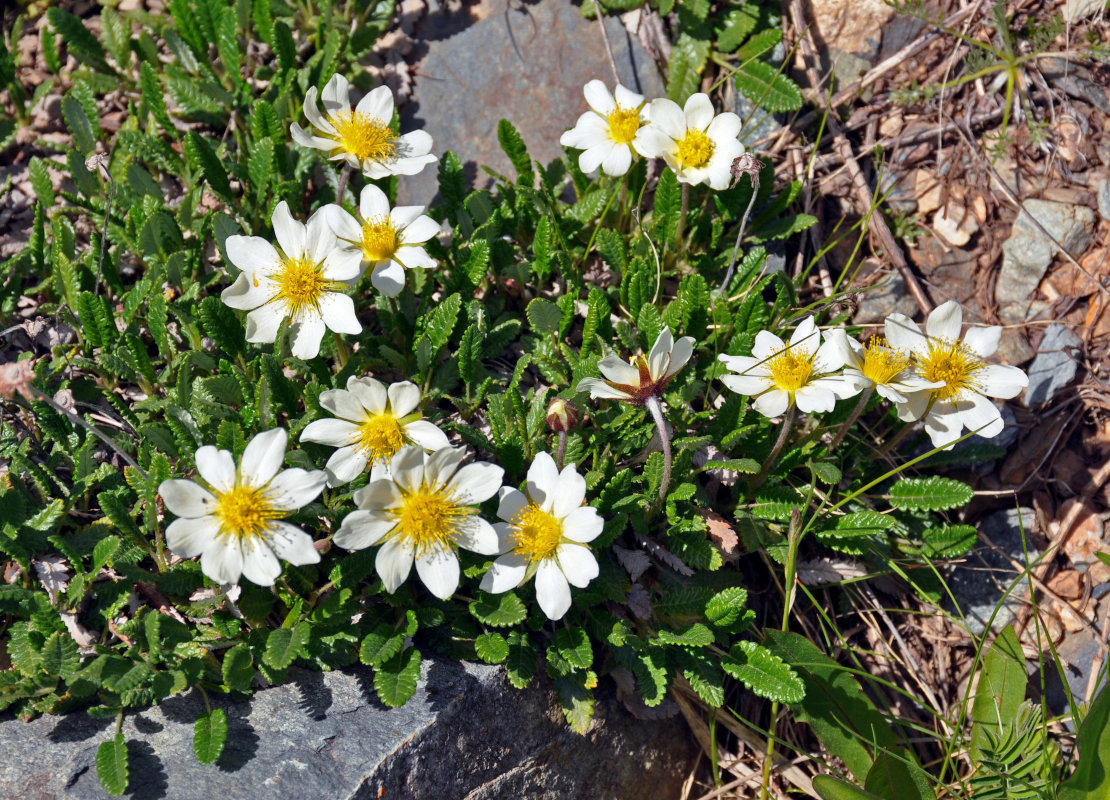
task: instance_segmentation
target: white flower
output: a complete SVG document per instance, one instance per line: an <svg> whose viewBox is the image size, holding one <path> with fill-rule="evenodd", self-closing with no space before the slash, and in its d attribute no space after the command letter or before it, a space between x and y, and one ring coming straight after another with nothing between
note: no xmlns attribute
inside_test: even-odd
<svg viewBox="0 0 1110 800"><path fill-rule="evenodd" d="M317 87L309 87L303 104L304 112L316 133L307 132L294 122L291 127L292 138L300 145L325 151L331 160L344 160L353 168L360 169L367 177L378 179L396 175L415 175L422 171L425 165L436 162L437 156L431 155L432 137L422 129L397 136L390 126L394 109L394 99L388 87L380 86L368 93L352 112L350 105L348 80L337 74L325 86L321 95L326 116L321 116L317 107Z"/></svg>
<svg viewBox="0 0 1110 800"><path fill-rule="evenodd" d="M282 428L259 433L247 444L238 468L230 452L205 445L196 451L196 468L206 486L190 480L172 479L161 482L159 490L167 508L179 517L166 528L166 542L172 551L185 559L200 555L202 572L220 585L237 583L241 575L261 586L271 586L283 571L278 558L295 565L315 564L321 560L310 535L280 518L306 505L318 496L326 484L327 473L293 468L281 471L288 436Z"/></svg>
<svg viewBox="0 0 1110 800"><path fill-rule="evenodd" d="M697 93L690 96L682 109L670 99L659 98L652 101L647 115L651 123L639 134L637 150L646 157L661 157L671 168L680 182L696 185L706 183L714 190L725 190L732 180L731 169L733 160L746 152L738 138L742 125L740 118L730 111L715 115L707 94Z"/></svg>
<svg viewBox="0 0 1110 800"><path fill-rule="evenodd" d="M372 267L371 280L374 287L390 298L398 295L406 285L404 269L431 268L437 264L421 245L439 233L439 225L430 217L423 214L424 208L419 206L398 207L391 209L385 193L375 185L369 184L361 192L359 214L357 218L338 205L327 205L321 209L340 243L333 259L346 270L354 269L359 274L366 263Z"/></svg>
<svg viewBox="0 0 1110 800"><path fill-rule="evenodd" d="M460 547L485 555L498 553L497 534L489 523L477 516L475 505L492 497L501 486L504 470L499 466L487 463L473 463L459 467L466 452L461 448L446 448L427 455L420 447L409 446L401 449L390 462L390 476L373 480L353 496L359 509L347 515L334 538L335 543L347 549L360 549L381 543L375 558L375 567L387 591L392 593L407 579L415 559L417 573L431 593L442 600L450 597L458 587L460 570L456 551Z"/></svg>
<svg viewBox="0 0 1110 800"><path fill-rule="evenodd" d="M600 167L604 173L613 176L625 175L631 165L633 148L639 151L640 134L646 123L643 115L644 97L617 83L614 97L602 81L594 79L584 86L583 92L590 109L579 117L574 128L563 133L559 144L584 151L579 156L579 168L588 174Z"/></svg>
<svg viewBox="0 0 1110 800"><path fill-rule="evenodd" d="M989 398L1009 399L1018 395L1028 384L1028 376L1017 367L985 364L984 359L996 352L1002 331L1001 327L972 327L960 338L962 326L962 308L952 300L932 310L926 320L926 334L904 314L892 314L885 322L886 337L892 346L913 352L915 372L925 380L940 384L940 388L910 396L908 404L898 409L900 418L909 422L925 415L925 428L934 447L948 449L958 440L964 427L987 438L998 435L1005 427L999 410Z"/></svg>
<svg viewBox="0 0 1110 800"><path fill-rule="evenodd" d="M312 421L302 432L299 440L314 442L339 448L329 459L326 466L330 487L348 483L363 472L369 464L385 464L404 446L414 444L428 451L435 451L450 446L446 435L432 423L422 420L418 408L422 395L416 385L408 381L392 384L388 387L373 378L357 378L353 376L347 379L347 390L335 389L322 392L319 398L320 405L337 417Z"/></svg>
<svg viewBox="0 0 1110 800"><path fill-rule="evenodd" d="M832 411L837 400L853 396L863 388L854 378L829 374L844 366L844 356L835 342L821 342L821 334L812 317L808 317L796 328L788 346L777 336L765 330L758 333L752 348L753 356L720 355L719 359L731 370L739 374L722 375L720 379L731 390L756 398L753 403L756 410L768 417L780 416L793 404L806 413Z"/></svg>
<svg viewBox="0 0 1110 800"><path fill-rule="evenodd" d="M228 236L225 244L228 260L242 271L236 281L222 292L221 299L230 307L247 311L246 341L257 343L273 343L280 324L287 317L291 323L291 351L294 356L306 359L317 356L325 327L338 333L357 334L363 329L356 316L352 298L340 292L349 288L345 282L357 278L358 268L334 259L336 239L321 213L314 214L306 225L292 218L284 200L275 207L272 219L279 250L260 236Z"/></svg>
<svg viewBox="0 0 1110 800"><path fill-rule="evenodd" d="M694 337L683 337L676 344L668 326L659 334L648 356L638 355L628 363L612 353L601 360L598 366L604 378L583 378L577 385L576 392L589 392L594 399L614 399L643 406L649 397L660 395L667 385L689 360L693 353Z"/></svg>
<svg viewBox="0 0 1110 800"><path fill-rule="evenodd" d="M854 382L860 390L873 387L879 395L897 405L909 403L909 395L941 387L941 383L927 381L912 371L913 355L908 351L891 347L883 336L873 336L865 346L849 336L843 329L838 328L825 332L825 339L828 344L835 346L838 355L845 363L844 376Z"/></svg>
<svg viewBox="0 0 1110 800"><path fill-rule="evenodd" d="M599 537L605 524L595 508L585 505L586 482L571 463L560 472L549 453L539 452L529 469L524 493L510 487L500 489L498 516L504 521L494 525L498 538L500 555L482 579L481 590L493 593L502 593L520 585L535 575L537 601L548 618L557 620L563 617L571 605L570 585L583 588L600 573L598 564L587 543Z"/></svg>

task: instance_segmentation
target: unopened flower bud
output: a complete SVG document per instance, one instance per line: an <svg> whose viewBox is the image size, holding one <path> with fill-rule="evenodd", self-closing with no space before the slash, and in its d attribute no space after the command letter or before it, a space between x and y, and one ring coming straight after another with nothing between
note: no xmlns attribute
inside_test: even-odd
<svg viewBox="0 0 1110 800"><path fill-rule="evenodd" d="M577 410L572 404L560 398L555 398L548 404L546 419L548 426L553 432L566 432L578 424L579 419Z"/></svg>

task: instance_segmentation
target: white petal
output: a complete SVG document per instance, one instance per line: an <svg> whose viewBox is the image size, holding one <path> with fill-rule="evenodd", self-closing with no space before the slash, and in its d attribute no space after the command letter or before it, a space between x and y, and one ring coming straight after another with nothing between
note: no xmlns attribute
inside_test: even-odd
<svg viewBox="0 0 1110 800"><path fill-rule="evenodd" d="M791 348L803 348L812 353L818 350L820 346L821 338L820 332L812 316L803 320L797 327L791 337L789 343Z"/></svg>
<svg viewBox="0 0 1110 800"><path fill-rule="evenodd" d="M1028 377L1026 373L1017 367L1002 365L986 365L974 375L980 385L982 393L988 396L1003 399L1009 399L1015 397L1028 386Z"/></svg>
<svg viewBox="0 0 1110 800"><path fill-rule="evenodd" d="M674 149L674 140L658 127L649 125L640 129L633 143L635 150L642 156L646 158L663 158Z"/></svg>
<svg viewBox="0 0 1110 800"><path fill-rule="evenodd" d="M415 493L424 482L425 470L425 464L428 458L420 447L412 446L407 446L401 448L392 458L390 464L393 480L403 492ZM446 451L436 451L442 453Z"/></svg>
<svg viewBox="0 0 1110 800"><path fill-rule="evenodd" d="M991 438L998 435L1004 429L1004 423L999 410L991 400L977 393L969 392L966 397L960 399L956 404L963 426L985 438Z"/></svg>
<svg viewBox="0 0 1110 800"><path fill-rule="evenodd" d="M403 432L406 439L429 451L436 451L450 446L450 442L444 432L430 422L423 420L418 420L407 424L403 428Z"/></svg>
<svg viewBox="0 0 1110 800"><path fill-rule="evenodd" d="M300 258L305 254L307 242L307 230L304 224L294 219L290 212L287 202L283 200L276 207L272 216L272 222L277 240L286 257L291 258Z"/></svg>
<svg viewBox="0 0 1110 800"><path fill-rule="evenodd" d="M430 217L422 214L412 221L404 224L399 233L399 238L402 244L417 244L425 242L439 234L441 226ZM423 207L412 207L422 212Z"/></svg>
<svg viewBox="0 0 1110 800"><path fill-rule="evenodd" d="M576 392L588 392L592 398L597 399L630 400L632 396L626 392L620 390L610 386L603 381L595 378L583 378L578 384L576 388Z"/></svg>
<svg viewBox="0 0 1110 800"><path fill-rule="evenodd" d="M251 311L247 316L246 333L246 341L254 343L271 343L275 341L279 325L285 318L283 308L276 303L268 303Z"/></svg>
<svg viewBox="0 0 1110 800"><path fill-rule="evenodd" d="M242 552L242 573L245 578L261 586L271 586L281 574L283 568L272 550L263 539L251 537L242 540L240 544Z"/></svg>
<svg viewBox="0 0 1110 800"><path fill-rule="evenodd" d="M384 191L374 184L367 184L363 189L360 195L360 214L363 219L369 221L379 216L388 217L390 213L389 201Z"/></svg>
<svg viewBox="0 0 1110 800"><path fill-rule="evenodd" d="M331 139L313 135L301 128L296 122L291 124L291 136L296 143L306 147L322 150L329 153L335 146L335 141ZM332 128L325 120L325 125L320 127Z"/></svg>
<svg viewBox="0 0 1110 800"><path fill-rule="evenodd" d="M431 269L437 266L437 261L428 254L426 250L422 247L414 245L402 245L398 250L393 260L394 263L408 269Z"/></svg>
<svg viewBox="0 0 1110 800"><path fill-rule="evenodd" d="M669 378L675 375L682 369L692 356L695 342L694 337L681 337L674 345L671 351L668 365L664 377Z"/></svg>
<svg viewBox="0 0 1110 800"><path fill-rule="evenodd" d="M569 513L562 521L563 536L575 542L584 543L592 541L602 534L604 527L604 521L596 509L590 506L580 506Z"/></svg>
<svg viewBox="0 0 1110 800"><path fill-rule="evenodd" d="M391 261L375 268L371 275L371 284L386 297L397 297L405 287L405 276L404 269L396 261Z"/></svg>
<svg viewBox="0 0 1110 800"><path fill-rule="evenodd" d="M609 158L611 153L618 145L610 140L606 140L584 150L579 159L579 166L582 171L588 174L592 173L598 169L605 160Z"/></svg>
<svg viewBox="0 0 1110 800"><path fill-rule="evenodd" d="M527 496L546 511L550 511L553 505L556 488L558 484L560 475L553 458L548 452L539 452L535 457L527 472L526 490ZM502 519L510 519L503 516Z"/></svg>
<svg viewBox="0 0 1110 800"><path fill-rule="evenodd" d="M213 540L219 528L219 521L213 517L201 517L194 519L183 518L174 521L165 530L166 544L172 552L184 558L190 558L200 555Z"/></svg>
<svg viewBox="0 0 1110 800"><path fill-rule="evenodd" d="M895 349L910 351L921 348L926 342L926 338L917 324L908 317L900 313L894 313L886 318L884 326L885 337L889 345Z"/></svg>
<svg viewBox="0 0 1110 800"><path fill-rule="evenodd" d="M554 559L545 559L538 567L535 578L535 586L538 603L548 618L554 620L561 619L569 609L571 604L571 595L568 582Z"/></svg>
<svg viewBox="0 0 1110 800"><path fill-rule="evenodd" d="M345 77L337 73L329 81L325 86L322 93L322 99L325 110L332 117L338 110L350 110L349 89L349 83Z"/></svg>
<svg viewBox="0 0 1110 800"><path fill-rule="evenodd" d="M820 356L836 366L827 367L827 372L850 364L859 367L861 362L851 344L859 344L854 340L849 338L846 332L839 327L826 332L823 344L819 352Z"/></svg>
<svg viewBox="0 0 1110 800"><path fill-rule="evenodd" d="M287 441L287 432L280 427L260 433L253 437L244 450L241 462L241 478L244 484L258 488L266 486L280 470L284 459Z"/></svg>
<svg viewBox="0 0 1110 800"><path fill-rule="evenodd" d="M641 95L634 92L618 82L615 89L615 99L617 104L624 109L636 109L643 103L645 98Z"/></svg>
<svg viewBox="0 0 1110 800"><path fill-rule="evenodd" d="M212 539L201 554L201 568L203 573L218 584L234 584L238 582L242 572L243 559L237 538L228 538Z"/></svg>
<svg viewBox="0 0 1110 800"><path fill-rule="evenodd" d="M608 175L613 176L623 176L630 168L632 159L631 150L628 145L616 144L602 161L601 166L603 172Z"/></svg>
<svg viewBox="0 0 1110 800"><path fill-rule="evenodd" d="M979 356L985 358L994 354L998 348L1002 331L1001 326L984 327L978 326L971 326L964 336L964 343Z"/></svg>
<svg viewBox="0 0 1110 800"><path fill-rule="evenodd" d="M494 555L500 552L498 536L492 525L482 518L475 516L470 516L463 519L457 527L456 543L463 548L484 555Z"/></svg>
<svg viewBox="0 0 1110 800"><path fill-rule="evenodd" d="M394 107L394 98L389 87L382 85L370 91L356 106L356 111L367 115L388 124L392 119Z"/></svg>
<svg viewBox="0 0 1110 800"><path fill-rule="evenodd" d="M529 558L510 553L497 558L482 579L480 586L482 591L497 594L506 592L516 587L524 580L529 562Z"/></svg>
<svg viewBox="0 0 1110 800"><path fill-rule="evenodd" d="M499 490L499 505L497 514L500 519L510 522L529 505L529 498L523 493L511 487L506 486Z"/></svg>
<svg viewBox="0 0 1110 800"><path fill-rule="evenodd" d="M318 92L316 87L311 87L307 90L303 107L304 112L310 124L319 129L329 133L334 133L334 128L324 118L319 112L317 105L317 98ZM294 127L298 127L294 122Z"/></svg>
<svg viewBox="0 0 1110 800"><path fill-rule="evenodd" d="M680 140L686 135L687 121L682 109L674 102L665 98L656 98L650 105L649 113L652 127L659 130L672 140Z"/></svg>
<svg viewBox="0 0 1110 800"><path fill-rule="evenodd" d="M472 505L480 503L494 496L502 484L505 469L500 466L483 461L466 465L457 471L448 484L448 488L459 503L463 505ZM441 449L437 454L447 452Z"/></svg>
<svg viewBox="0 0 1110 800"><path fill-rule="evenodd" d="M249 311L267 302L273 294L273 283L267 279L261 280L255 273L241 272L234 283L221 292L221 299L224 304L235 309Z"/></svg>
<svg viewBox="0 0 1110 800"><path fill-rule="evenodd" d="M669 359L670 352L674 345L674 340L669 327L665 327L658 336L648 356L648 362L649 372L653 381L662 379Z"/></svg>
<svg viewBox="0 0 1110 800"><path fill-rule="evenodd" d="M353 394L364 409L375 415L380 415L386 412L388 404L388 394L386 386L381 382L371 377L357 378L353 377L348 379L347 388Z"/></svg>
<svg viewBox="0 0 1110 800"><path fill-rule="evenodd" d="M599 568L596 559L592 552L587 546L579 544L560 544L557 550L557 559L564 574L569 583L579 588L584 588L592 580L599 576Z"/></svg>
<svg viewBox="0 0 1110 800"><path fill-rule="evenodd" d="M930 313L926 322L926 331L929 337L954 341L960 338L962 323L962 308L958 303L950 300L939 306Z"/></svg>
<svg viewBox="0 0 1110 800"><path fill-rule="evenodd" d="M279 255L271 243L261 237L253 236L232 235L227 237L225 241L225 249L229 260L240 270L250 272L263 268L268 273L275 269L279 261Z"/></svg>
<svg viewBox="0 0 1110 800"><path fill-rule="evenodd" d="M395 417L405 417L418 407L422 396L419 389L413 382L403 381L389 385L387 392L390 411Z"/></svg>
<svg viewBox="0 0 1110 800"><path fill-rule="evenodd" d="M466 450L461 447L453 448L449 447L438 450L424 456L424 482L430 486L445 486L458 469L466 455Z"/></svg>
<svg viewBox="0 0 1110 800"><path fill-rule="evenodd" d="M768 417L775 417L785 413L790 404L790 397L788 393L784 391L776 389L771 389L753 400L753 407L760 413Z"/></svg>
<svg viewBox="0 0 1110 800"><path fill-rule="evenodd" d="M319 397L319 403L321 407L343 420L353 423L362 423L367 416L366 409L361 401L361 397L351 388L351 380L348 380L348 390L338 389L332 389L322 392ZM311 422L310 427L315 424Z"/></svg>
<svg viewBox="0 0 1110 800"><path fill-rule="evenodd" d="M361 489L355 492L354 497L355 503L360 509L381 510L399 508L403 502L403 495L391 476L375 478L372 473L370 481Z"/></svg>
<svg viewBox="0 0 1110 800"><path fill-rule="evenodd" d="M845 399L855 396L869 384L869 380L860 376L842 375L829 375L818 378L810 382L811 386L830 392L838 399Z"/></svg>
<svg viewBox="0 0 1110 800"><path fill-rule="evenodd" d="M695 93L688 98L683 109L687 128L699 131L705 131L713 120L714 116L714 109L708 96L703 93Z"/></svg>
<svg viewBox="0 0 1110 800"><path fill-rule="evenodd" d="M293 511L303 507L317 498L327 484L328 476L323 470L306 471L300 468L291 468L283 471L271 480L266 495L276 507L284 511Z"/></svg>
<svg viewBox="0 0 1110 800"><path fill-rule="evenodd" d="M234 487L236 478L236 469L234 459L229 451L219 449L209 444L198 449L195 458L197 469L204 481L219 493L224 493L229 491Z"/></svg>
<svg viewBox="0 0 1110 800"><path fill-rule="evenodd" d="M337 204L327 204L321 208L318 213L322 213L329 226L337 237L352 242L359 242L361 238L361 226L354 216Z"/></svg>
<svg viewBox="0 0 1110 800"><path fill-rule="evenodd" d="M598 364L599 370L604 377L613 383L635 387L640 385L640 373L638 368L630 364L614 354L610 354L604 357Z"/></svg>
<svg viewBox="0 0 1110 800"><path fill-rule="evenodd" d="M374 510L359 509L348 514L333 538L334 544L349 550L359 550L377 544L396 527L397 521L393 515Z"/></svg>
<svg viewBox="0 0 1110 800"><path fill-rule="evenodd" d="M719 146L723 144L729 144L739 136L743 123L739 116L731 112L723 112L715 117L706 129L707 135ZM743 154L744 150L742 143L738 155ZM731 168L731 158L729 164Z"/></svg>
<svg viewBox="0 0 1110 800"><path fill-rule="evenodd" d="M319 308L324 324L333 331L343 334L355 335L362 331L362 327L356 316L353 299L345 294L334 292L327 292L319 299Z"/></svg>
<svg viewBox="0 0 1110 800"><path fill-rule="evenodd" d="M577 473L573 466L566 466L560 474L553 491L553 504L551 512L558 519L564 518L577 508L581 506L585 498L586 490L586 482L584 477Z"/></svg>
<svg viewBox="0 0 1110 800"><path fill-rule="evenodd" d="M417 572L424 584L433 595L442 600L448 600L458 587L460 571L459 562L453 551L434 549L416 558L416 566Z"/></svg>
<svg viewBox="0 0 1110 800"><path fill-rule="evenodd" d="M764 330L757 333L752 349L752 356L756 359L761 362L766 360L785 347L785 342L779 337L769 331Z"/></svg>
<svg viewBox="0 0 1110 800"><path fill-rule="evenodd" d="M320 209L308 219L306 225L306 253L312 264L318 264L324 261L336 246L336 235L329 225L325 214ZM325 269L324 276L331 278L327 273Z"/></svg>
<svg viewBox="0 0 1110 800"><path fill-rule="evenodd" d="M290 328L291 354L295 357L307 360L316 357L319 353L320 344L326 330L326 326L319 312L312 311L304 314L301 319L294 323Z"/></svg>
<svg viewBox="0 0 1110 800"><path fill-rule="evenodd" d="M595 79L586 83L583 89L583 93L590 108L602 116L608 116L615 108L616 104L612 94L602 81Z"/></svg>
<svg viewBox="0 0 1110 800"><path fill-rule="evenodd" d="M721 382L732 391L749 396L757 396L769 389L774 384L766 377L725 374L720 377Z"/></svg>
<svg viewBox="0 0 1110 800"><path fill-rule="evenodd" d="M320 562L320 555L314 546L313 538L298 527L282 521L273 521L269 524L267 541L271 548L278 557L294 565L303 565L316 563Z"/></svg>
<svg viewBox="0 0 1110 800"><path fill-rule="evenodd" d="M909 422L917 420L924 414L933 393L926 391L909 394L904 402L898 405L897 412L899 419L905 422Z"/></svg>
<svg viewBox="0 0 1110 800"><path fill-rule="evenodd" d="M936 402L925 420L925 427L934 448L950 449L959 438L963 426L961 415L953 404L945 402Z"/></svg>
<svg viewBox="0 0 1110 800"><path fill-rule="evenodd" d="M351 482L365 471L368 461L366 453L360 448L353 446L345 446L335 451L329 458L325 468L328 478L327 483L331 488Z"/></svg>
<svg viewBox="0 0 1110 800"><path fill-rule="evenodd" d="M406 580L411 570L413 561L413 552L407 545L397 538L390 538L379 550L375 558L375 569L382 580L387 592L392 593Z"/></svg>
<svg viewBox="0 0 1110 800"><path fill-rule="evenodd" d="M159 486L158 491L164 501L166 508L179 517L197 518L205 516L214 512L216 505L216 498L208 491L191 480L175 479L170 479L162 482Z"/></svg>
<svg viewBox="0 0 1110 800"><path fill-rule="evenodd" d="M836 397L829 389L812 382L795 391L795 402L800 410L807 413L829 412L835 407Z"/></svg>

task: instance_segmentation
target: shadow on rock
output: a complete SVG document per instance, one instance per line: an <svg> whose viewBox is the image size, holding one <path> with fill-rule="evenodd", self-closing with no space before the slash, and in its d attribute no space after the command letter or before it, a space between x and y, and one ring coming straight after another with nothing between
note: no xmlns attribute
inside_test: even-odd
<svg viewBox="0 0 1110 800"><path fill-rule="evenodd" d="M429 707L438 712L446 711L465 696L473 694L478 682L474 676L468 673L460 662L437 660L430 665L427 674L427 691Z"/></svg>
<svg viewBox="0 0 1110 800"><path fill-rule="evenodd" d="M130 782L130 791L126 794L134 800L159 800L167 797L168 788L168 777L163 764L151 745L145 741L132 739L127 742Z"/></svg>
<svg viewBox="0 0 1110 800"><path fill-rule="evenodd" d="M222 772L236 772L243 768L258 753L259 737L247 718L249 708L248 704L237 704L225 708L228 719L228 734L224 749L216 764Z"/></svg>
<svg viewBox="0 0 1110 800"><path fill-rule="evenodd" d="M81 713L72 713L61 717L48 735L49 740L55 743L84 741L98 735L113 723L113 719L97 719Z"/></svg>
<svg viewBox="0 0 1110 800"><path fill-rule="evenodd" d="M297 706L305 711L313 720L321 720L326 718L326 713L333 703L333 692L327 687L322 673L303 670L297 670L290 673L290 680L296 687L301 695Z"/></svg>

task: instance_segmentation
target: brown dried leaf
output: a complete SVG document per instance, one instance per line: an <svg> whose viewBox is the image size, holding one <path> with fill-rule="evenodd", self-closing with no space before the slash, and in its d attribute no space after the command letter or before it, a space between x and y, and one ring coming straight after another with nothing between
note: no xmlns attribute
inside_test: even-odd
<svg viewBox="0 0 1110 800"><path fill-rule="evenodd" d="M17 392L28 400L32 399L31 382L34 376L30 361L24 360L4 364L0 364L0 397L11 399Z"/></svg>
<svg viewBox="0 0 1110 800"><path fill-rule="evenodd" d="M735 530L726 518L715 512L709 511L704 513L709 537L719 549L728 554L734 553L738 547L739 539Z"/></svg>

